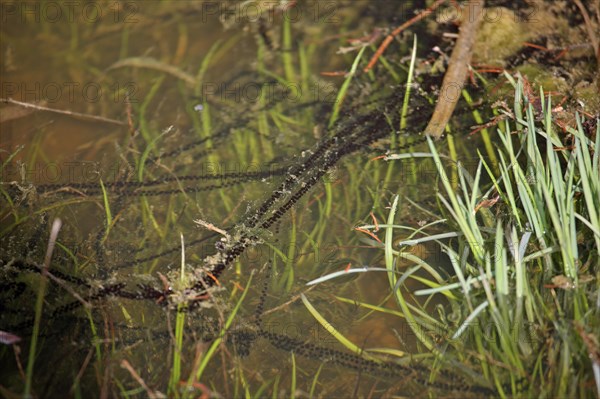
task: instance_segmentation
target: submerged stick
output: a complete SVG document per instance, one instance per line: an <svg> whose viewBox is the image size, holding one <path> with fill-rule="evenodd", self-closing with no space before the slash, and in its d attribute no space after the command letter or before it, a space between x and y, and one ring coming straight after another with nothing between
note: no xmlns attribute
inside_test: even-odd
<svg viewBox="0 0 600 399"><path fill-rule="evenodd" d="M0 98L0 103L17 105L24 108L29 109L40 111L50 112L52 113L70 116L77 118L86 119L101 122L112 124L121 125L123 126L128 124L121 121L105 117L82 113L46 107L41 105L37 105L32 103L23 102L9 98Z"/></svg>
<svg viewBox="0 0 600 399"><path fill-rule="evenodd" d="M484 0L476 0L467 3L463 9L467 8L460 29L459 36L452 53L449 63L448 69L444 77L441 90L432 116L425 130L425 134L436 138L440 138L444 131L445 127L453 113L461 93L468 69L472 54L478 27L481 20L484 4Z"/></svg>

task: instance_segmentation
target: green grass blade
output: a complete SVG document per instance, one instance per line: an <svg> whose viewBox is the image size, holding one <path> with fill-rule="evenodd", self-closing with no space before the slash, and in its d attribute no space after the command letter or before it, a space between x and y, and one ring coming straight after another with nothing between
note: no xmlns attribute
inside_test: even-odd
<svg viewBox="0 0 600 399"><path fill-rule="evenodd" d="M363 352L364 351L349 340L342 334L333 327L314 307L307 298L304 294L301 294L301 298L304 304L311 314L319 323L319 324L345 347L354 353L362 356L367 359L375 361L379 361L379 360Z"/></svg>
<svg viewBox="0 0 600 399"><path fill-rule="evenodd" d="M346 95L348 89L353 77L357 71L358 65L366 47L363 47L359 52L353 63L351 69L341 87L337 95L334 105L333 111L329 121L328 126L330 128L334 125L337 120Z"/></svg>

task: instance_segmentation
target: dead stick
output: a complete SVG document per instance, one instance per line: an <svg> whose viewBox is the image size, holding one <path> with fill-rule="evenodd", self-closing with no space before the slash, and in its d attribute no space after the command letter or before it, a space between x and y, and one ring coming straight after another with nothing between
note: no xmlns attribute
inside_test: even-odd
<svg viewBox="0 0 600 399"><path fill-rule="evenodd" d="M140 376L126 359L121 360L121 367L126 369L131 375L146 392L148 396L150 399L154 399L158 398L158 395L149 388L145 382Z"/></svg>
<svg viewBox="0 0 600 399"><path fill-rule="evenodd" d="M590 17L585 7L580 0L574 0L576 5L579 9L584 19L586 29L591 43L594 48L595 55L597 60L597 72L596 83L599 90L600 90L600 41L597 36L595 32L594 26ZM600 1L596 1L596 12L598 16L598 23L600 23Z"/></svg>
<svg viewBox="0 0 600 399"><path fill-rule="evenodd" d="M600 64L600 53L598 52L599 46L599 40L595 32L594 26L587 10L583 4L580 0L574 0L575 4L579 9L581 14L584 19L585 25L588 35L593 47L596 52L596 56L599 64Z"/></svg>
<svg viewBox="0 0 600 399"><path fill-rule="evenodd" d="M95 121L119 125L128 125L121 121L104 117L81 113L65 110L51 108L29 103L18 101L11 98L0 98L0 103L3 103L17 105L25 108L48 112L70 116L78 118L87 119Z"/></svg>
<svg viewBox="0 0 600 399"><path fill-rule="evenodd" d="M459 36L452 53L449 63L448 69L444 77L441 90L432 116L425 130L425 134L438 138L443 134L445 127L453 113L461 93L467 74L468 68L471 58L477 31L481 19L484 6L484 0L472 0L465 5L466 11L460 29Z"/></svg>

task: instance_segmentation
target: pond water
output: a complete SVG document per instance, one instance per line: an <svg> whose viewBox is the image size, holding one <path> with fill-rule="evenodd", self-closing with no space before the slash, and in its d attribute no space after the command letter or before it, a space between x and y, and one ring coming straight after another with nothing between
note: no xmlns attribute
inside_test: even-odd
<svg viewBox="0 0 600 399"><path fill-rule="evenodd" d="M418 394L431 390L449 395L482 394L464 375L443 372L431 379L432 356L425 354L394 301L387 272L353 273L309 287L305 283L329 273L366 266L384 268L382 244L353 227L386 222L395 193L403 198L395 222L416 229L434 219L435 168L414 159L390 163L372 159L415 142L411 152L424 148L418 133L428 119L431 99L415 88L406 128L397 135L413 33L401 38L373 74L358 74L351 82L337 121L333 117L337 94L360 48L355 39L368 42L375 27L397 26L423 7L423 2L240 2L182 2L2 3L2 99L13 99L2 106L2 294L0 329L20 336L20 354L8 345L1 348L2 391L22 393L35 313L34 303L43 281L40 275L54 219L62 220L50 267L36 351L32 393L40 397L129 397L197 395L219 396L360 397ZM420 245L406 250L445 271L447 261L436 247ZM236 252L236 257L223 263L224 270L206 274L211 254ZM209 350L244 292L243 302L217 351ZM340 333L362 350L379 347L385 354L365 356L353 353L336 338ZM435 298L425 302L412 299L412 304L437 314L445 303ZM338 331L332 334L310 312L301 295ZM433 54L426 44L432 34L419 27L419 52ZM176 342L177 307L184 326L180 353ZM409 292L423 286L409 278L402 288ZM185 276L181 279L182 239L185 243ZM182 369L173 382L177 353ZM398 271L413 265L398 259ZM341 46L357 48L338 55ZM361 65L373 54L369 46ZM395 240L409 235L395 230Z"/></svg>

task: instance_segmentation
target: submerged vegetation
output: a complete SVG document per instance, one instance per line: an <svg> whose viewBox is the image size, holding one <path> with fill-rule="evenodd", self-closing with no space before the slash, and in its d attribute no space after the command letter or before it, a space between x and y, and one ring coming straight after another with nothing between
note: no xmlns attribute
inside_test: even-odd
<svg viewBox="0 0 600 399"><path fill-rule="evenodd" d="M56 40L68 35L71 47L62 59L72 80L94 77L120 101L78 102L65 112L56 104L26 103L27 98L4 98L2 150L0 292L0 392L6 397L361 397L416 395L472 397L594 397L600 394L600 134L598 97L590 94L599 82L597 55L579 42L598 24L600 8L584 16L578 2L513 6L501 1L487 3L489 12L499 16L497 30L514 32L516 44L495 33L494 21L484 19L474 50L475 61L455 112L440 141L422 135L438 97L452 41L442 41L442 31L456 29L441 17L455 7L443 1L414 1L411 8L441 7L442 12L408 33L373 27L403 24L406 14L393 19L395 3L269 4L269 18L238 20L235 8L206 23L207 9L187 3L142 6L135 25L117 28L103 19L97 24L35 24L22 40L9 29L2 35L10 44L2 73L16 81L14 64L26 57L14 48L38 34ZM191 44L196 33L205 33L222 23L228 30L221 41ZM379 52L375 42L392 31L394 51ZM81 52L80 42L95 43L96 52ZM110 16L133 12L120 4ZM339 43L343 61L331 56ZM285 17L292 8L305 19ZM525 19L535 11L544 23ZM209 26L200 30L197 18Z"/></svg>

